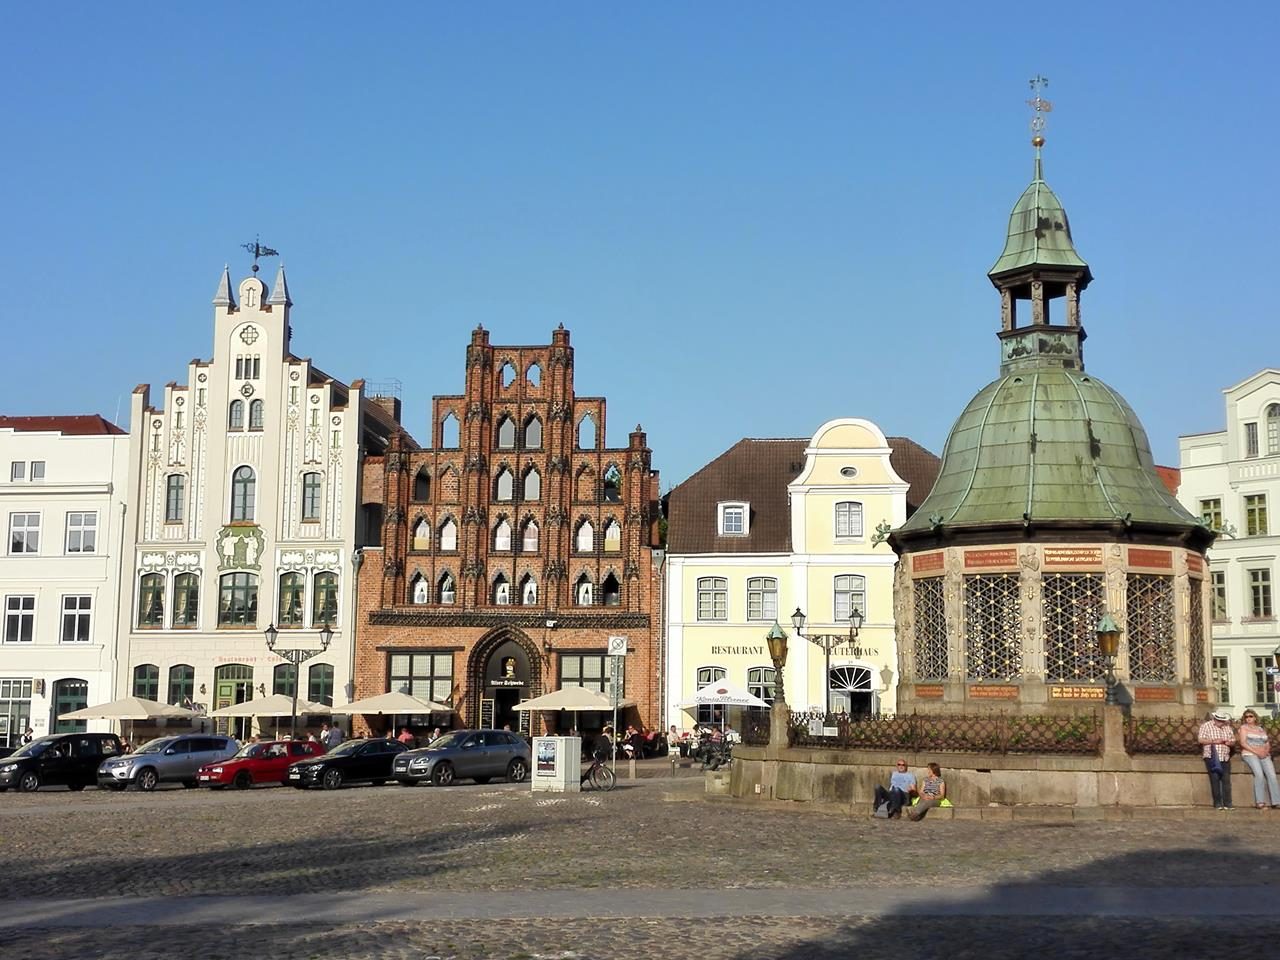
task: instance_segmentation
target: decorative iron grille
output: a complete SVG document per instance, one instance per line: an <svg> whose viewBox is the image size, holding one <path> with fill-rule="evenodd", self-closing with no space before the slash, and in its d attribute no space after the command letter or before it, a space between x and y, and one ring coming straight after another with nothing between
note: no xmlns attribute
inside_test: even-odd
<svg viewBox="0 0 1280 960"><path fill-rule="evenodd" d="M1189 644L1190 672L1192 684L1196 686L1203 686L1206 682L1206 656L1203 617L1203 600L1204 582L1197 580L1190 580Z"/></svg>
<svg viewBox="0 0 1280 960"><path fill-rule="evenodd" d="M1011 680L1020 676L1022 651L1019 632L1021 616L1019 594L1019 578L1017 574L968 575L964 580L964 610L967 677L971 680Z"/></svg>
<svg viewBox="0 0 1280 960"><path fill-rule="evenodd" d="M915 675L916 679L935 680L946 679L948 675L948 648L944 596L944 577L932 577L918 580L914 582L915 658Z"/></svg>
<svg viewBox="0 0 1280 960"><path fill-rule="evenodd" d="M770 736L771 724L771 712L762 710L750 710L743 724L742 737L743 743L748 745L763 746L768 744Z"/></svg>
<svg viewBox="0 0 1280 960"><path fill-rule="evenodd" d="M1125 749L1128 754L1179 754L1189 756L1201 756L1202 748L1198 740L1198 733L1202 720L1194 718L1169 718L1151 717L1137 718L1129 716L1125 729Z"/></svg>
<svg viewBox="0 0 1280 960"><path fill-rule="evenodd" d="M1096 627L1105 606L1103 576L1096 573L1050 573L1043 576L1043 623L1047 680L1061 682L1098 682L1105 677L1105 669L1096 639Z"/></svg>
<svg viewBox="0 0 1280 960"><path fill-rule="evenodd" d="M1173 578L1168 576L1130 573L1127 579L1127 610L1129 653L1129 673L1132 680L1139 682L1169 683L1177 680L1174 637Z"/></svg>
<svg viewBox="0 0 1280 960"><path fill-rule="evenodd" d="M930 715L842 717L829 724L822 714L793 714L789 740L792 746L840 749L1015 754L1099 754L1102 741L1102 723L1096 714L1062 715L1006 715L966 716ZM834 728L834 735L824 732Z"/></svg>

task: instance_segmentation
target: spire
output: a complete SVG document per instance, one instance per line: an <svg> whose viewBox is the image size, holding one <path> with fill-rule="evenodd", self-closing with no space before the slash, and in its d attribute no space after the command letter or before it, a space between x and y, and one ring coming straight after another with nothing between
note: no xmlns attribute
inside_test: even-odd
<svg viewBox="0 0 1280 960"><path fill-rule="evenodd" d="M277 274L271 294L267 301L268 305L273 305L282 304L286 306L292 306L292 301L289 294L286 278L284 264L280 263Z"/></svg>
<svg viewBox="0 0 1280 960"><path fill-rule="evenodd" d="M221 306L230 308L236 306L232 297L229 272L229 267L224 264L224 270L219 282L212 304L216 306Z"/></svg>

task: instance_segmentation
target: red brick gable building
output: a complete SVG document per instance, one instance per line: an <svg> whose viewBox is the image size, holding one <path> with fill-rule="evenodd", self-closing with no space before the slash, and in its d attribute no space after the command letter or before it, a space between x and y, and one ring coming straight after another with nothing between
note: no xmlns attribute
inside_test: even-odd
<svg viewBox="0 0 1280 960"><path fill-rule="evenodd" d="M385 456L367 458L364 467L366 514L381 517L381 543L366 547L360 582L355 695L359 698L397 689L453 706L455 726L510 725L535 732L572 723L572 716L529 716L512 710L519 701L574 683L607 693L612 682L606 648L609 635L625 635L630 645L622 679L627 721L653 726L658 716L660 605L658 475L639 425L624 448L605 448L605 398L574 395L574 355L568 331L561 326L546 346L492 346L484 328L474 330L468 348L465 393L433 398L431 447L421 450L406 433L393 438ZM599 727L604 717L582 715L580 726ZM387 721L367 717L374 730Z"/></svg>

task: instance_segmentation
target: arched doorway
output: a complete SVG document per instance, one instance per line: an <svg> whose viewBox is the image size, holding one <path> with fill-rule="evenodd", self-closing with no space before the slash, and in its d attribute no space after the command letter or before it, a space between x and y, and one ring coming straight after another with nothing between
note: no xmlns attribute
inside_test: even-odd
<svg viewBox="0 0 1280 960"><path fill-rule="evenodd" d="M70 678L56 681L53 685L53 716L50 728L53 733L63 733L82 732L87 729L87 722L83 720L58 720L62 714L86 708L88 704L88 684L86 680Z"/></svg>
<svg viewBox="0 0 1280 960"><path fill-rule="evenodd" d="M485 638L473 650L469 667L470 704L474 727L503 729L508 724L512 730L530 733L532 718L528 713L514 711L517 703L541 694L541 660L531 642L518 632L504 630Z"/></svg>
<svg viewBox="0 0 1280 960"><path fill-rule="evenodd" d="M215 710L251 700L253 696L253 667L243 664L226 664L215 668ZM239 740L246 740L251 732L252 718L219 718L216 723L216 731L221 734L229 734Z"/></svg>
<svg viewBox="0 0 1280 960"><path fill-rule="evenodd" d="M832 667L829 674L831 709L838 714L843 713L852 716L871 715L874 711L874 690L871 670L866 667L848 665Z"/></svg>

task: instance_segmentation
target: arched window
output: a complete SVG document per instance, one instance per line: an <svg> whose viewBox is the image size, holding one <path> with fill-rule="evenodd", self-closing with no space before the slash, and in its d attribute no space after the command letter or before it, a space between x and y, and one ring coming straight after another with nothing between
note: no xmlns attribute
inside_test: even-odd
<svg viewBox="0 0 1280 960"><path fill-rule="evenodd" d="M293 663L277 664L273 669L273 676L272 693L292 697L295 689L296 667Z"/></svg>
<svg viewBox="0 0 1280 960"><path fill-rule="evenodd" d="M194 680L195 672L193 666L185 664L177 664L170 668L168 674L168 697L167 702L172 705L184 706L192 701L195 695Z"/></svg>
<svg viewBox="0 0 1280 960"><path fill-rule="evenodd" d="M279 602L277 614L277 625L282 628L289 627L303 627L304 621L305 575L299 572L286 572L279 579Z"/></svg>
<svg viewBox="0 0 1280 960"><path fill-rule="evenodd" d="M530 467L525 474L522 486L522 500L531 501L541 500L541 485L540 474L535 467Z"/></svg>
<svg viewBox="0 0 1280 960"><path fill-rule="evenodd" d="M748 669L747 676L748 692L766 702L772 704L775 698L776 682L776 674L773 667L754 667Z"/></svg>
<svg viewBox="0 0 1280 960"><path fill-rule="evenodd" d="M603 499L607 502L620 502L621 474L616 464L610 464L603 474Z"/></svg>
<svg viewBox="0 0 1280 960"><path fill-rule="evenodd" d="M514 449L516 444L516 429L514 421L509 416L503 415L498 423L497 432L497 445L498 449Z"/></svg>
<svg viewBox="0 0 1280 960"><path fill-rule="evenodd" d="M256 399L251 402L249 406L249 430L254 431L260 431L264 429L265 406L264 401L260 399Z"/></svg>
<svg viewBox="0 0 1280 960"><path fill-rule="evenodd" d="M526 380L529 386L536 388L540 387L541 377L541 369L537 362L530 364L526 372Z"/></svg>
<svg viewBox="0 0 1280 960"><path fill-rule="evenodd" d="M418 520L413 529L412 542L412 549L416 551L426 551L430 549L431 545L431 526L429 522L425 517Z"/></svg>
<svg viewBox="0 0 1280 960"><path fill-rule="evenodd" d="M747 579L747 620L774 621L778 619L778 594L777 579L770 577L759 577Z"/></svg>
<svg viewBox="0 0 1280 960"><path fill-rule="evenodd" d="M452 575L446 572L440 579L439 584L439 603L449 605L456 603L456 585Z"/></svg>
<svg viewBox="0 0 1280 960"><path fill-rule="evenodd" d="M495 500L502 502L508 502L513 500L514 492L514 478L511 470L503 466L497 475L495 485Z"/></svg>
<svg viewBox="0 0 1280 960"><path fill-rule="evenodd" d="M441 420L441 448L458 448L460 444L460 431L459 422L456 416L451 411Z"/></svg>
<svg viewBox="0 0 1280 960"><path fill-rule="evenodd" d="M138 626L157 628L164 626L165 587L165 577L161 573L144 574L140 579Z"/></svg>
<svg viewBox="0 0 1280 960"><path fill-rule="evenodd" d="M312 626L317 628L327 624L333 626L338 620L338 577L336 573L328 571L321 571L314 574L312 596Z"/></svg>
<svg viewBox="0 0 1280 960"><path fill-rule="evenodd" d="M697 620L727 620L727 579L718 577L706 577L697 579Z"/></svg>
<svg viewBox="0 0 1280 960"><path fill-rule="evenodd" d="M1271 403L1265 410L1267 445L1268 455L1280 454L1280 403Z"/></svg>
<svg viewBox="0 0 1280 960"><path fill-rule="evenodd" d="M601 585L602 601L605 606L615 606L620 605L620 584L616 576L612 572L605 577Z"/></svg>
<svg viewBox="0 0 1280 960"><path fill-rule="evenodd" d="M856 539L863 537L863 513L862 504L857 502L840 502L835 504L835 537L841 539Z"/></svg>
<svg viewBox="0 0 1280 960"><path fill-rule="evenodd" d="M457 526L451 517L444 521L440 528L439 542L441 551L457 551Z"/></svg>
<svg viewBox="0 0 1280 960"><path fill-rule="evenodd" d="M594 530L593 526L589 520L584 520L578 527L575 538L575 550L580 553L585 552L592 552L594 549Z"/></svg>
<svg viewBox="0 0 1280 960"><path fill-rule="evenodd" d="M253 522L255 513L255 475L253 469L247 466L241 466L234 471L232 478L231 511L230 516L231 522Z"/></svg>
<svg viewBox="0 0 1280 960"><path fill-rule="evenodd" d="M511 362L507 361L502 364L499 371L500 384L504 389L508 388L513 384L516 377L516 372L515 368Z"/></svg>
<svg viewBox="0 0 1280 960"><path fill-rule="evenodd" d="M594 586L587 574L583 572L575 583L575 601L578 606L591 606L594 602Z"/></svg>
<svg viewBox="0 0 1280 960"><path fill-rule="evenodd" d="M506 518L500 519L494 530L494 534L493 547L495 551L509 551L512 547L512 529L510 524Z"/></svg>
<svg viewBox="0 0 1280 960"><path fill-rule="evenodd" d="M577 431L577 447L584 450L595 449L597 445L597 426L592 414L586 414L579 420Z"/></svg>
<svg viewBox="0 0 1280 960"><path fill-rule="evenodd" d="M426 604L430 602L430 590L429 585L426 579L422 574L418 573L412 578L410 592L411 600L413 604Z"/></svg>
<svg viewBox="0 0 1280 960"><path fill-rule="evenodd" d="M857 666L837 666L830 669L829 682L831 708L832 712L853 715L869 715L873 709L872 671L868 668Z"/></svg>
<svg viewBox="0 0 1280 960"><path fill-rule="evenodd" d="M320 474L316 472L308 472L303 475L302 482L302 521L319 521L321 514L321 491L322 487Z"/></svg>
<svg viewBox="0 0 1280 960"><path fill-rule="evenodd" d="M218 623L219 627L232 626L257 626L258 594L258 577L247 573L231 573L223 575L220 579Z"/></svg>
<svg viewBox="0 0 1280 960"><path fill-rule="evenodd" d="M430 479L428 469L424 464L415 475L413 491L413 500L417 502L424 502L429 500L430 490Z"/></svg>
<svg viewBox="0 0 1280 960"><path fill-rule="evenodd" d="M244 430L244 405L243 401L239 399L234 399L229 406L228 421L228 430Z"/></svg>
<svg viewBox="0 0 1280 960"><path fill-rule="evenodd" d="M865 578L859 575L840 575L834 579L834 621L848 621L855 609L865 617L867 613L866 599Z"/></svg>
<svg viewBox="0 0 1280 960"><path fill-rule="evenodd" d="M727 672L725 668L712 666L698 668L696 676L697 688L701 689L710 684L715 683L726 678ZM697 723L702 724L720 724L721 716L717 711L723 708L707 704L697 705Z"/></svg>
<svg viewBox="0 0 1280 960"><path fill-rule="evenodd" d="M535 415L530 417L525 421L524 430L524 448L531 450L541 449L543 441L542 438L542 421Z"/></svg>
<svg viewBox="0 0 1280 960"><path fill-rule="evenodd" d="M133 696L140 698L154 701L158 700L159 692L159 667L153 664L140 664L133 670Z"/></svg>
<svg viewBox="0 0 1280 960"><path fill-rule="evenodd" d="M309 670L307 699L314 703L318 703L327 706L333 706L334 668L331 664L319 663L311 666Z"/></svg>
<svg viewBox="0 0 1280 960"><path fill-rule="evenodd" d="M539 548L539 528L537 523L532 518L525 523L522 531L521 550L524 552L537 552Z"/></svg>
<svg viewBox="0 0 1280 960"><path fill-rule="evenodd" d="M536 605L538 601L538 596L537 583L532 574L526 574L522 579L520 585L521 605Z"/></svg>
<svg viewBox="0 0 1280 960"><path fill-rule="evenodd" d="M504 574L498 574L495 578L493 583L492 598L493 603L500 605L509 605L511 601L510 590L510 584Z"/></svg>
<svg viewBox="0 0 1280 960"><path fill-rule="evenodd" d="M621 524L615 519L611 519L606 522L604 529L604 550L607 552L618 552L621 548Z"/></svg>

